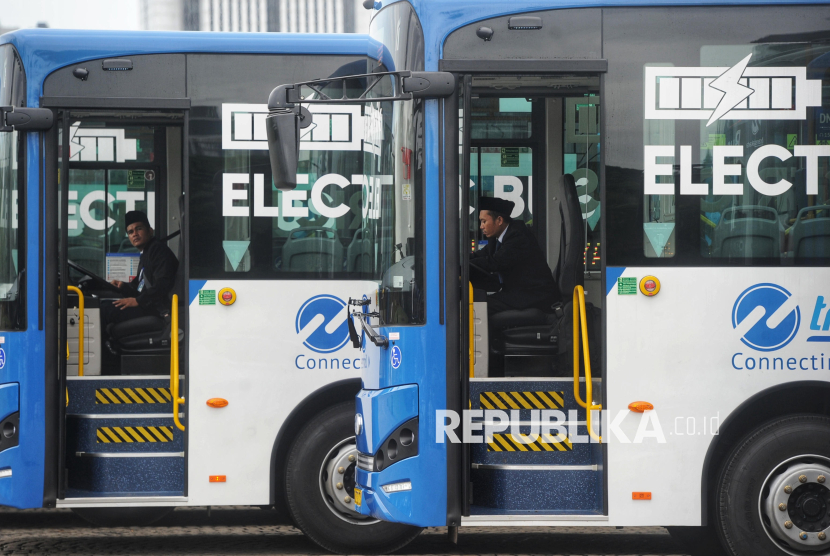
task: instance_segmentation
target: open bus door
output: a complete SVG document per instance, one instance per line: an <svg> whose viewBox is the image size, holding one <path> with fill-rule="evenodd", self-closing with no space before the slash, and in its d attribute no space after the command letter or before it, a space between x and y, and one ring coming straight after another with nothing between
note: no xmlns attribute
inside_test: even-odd
<svg viewBox="0 0 830 556"><path fill-rule="evenodd" d="M603 402L601 296L601 205L599 199L600 154L600 77L595 73L537 75L528 86L526 76L480 72L480 68L461 77L463 88L461 152L462 203L469 203L460 212L460 282L471 285L460 292L461 306L471 308L459 314L462 379L461 407L472 409L469 420L477 427L479 439L463 443L462 479L465 523L496 522L508 515L565 515L592 520L607 514L605 461L598 410ZM560 291L560 299L543 308L488 312L487 298L500 284L470 267L470 255L487 244L479 231L479 198L498 197L514 203L510 226L528 227L545 256ZM569 489L528 490L523 484L569 484Z"/></svg>
<svg viewBox="0 0 830 556"><path fill-rule="evenodd" d="M55 413L57 417L56 504L71 507L85 518L101 524L152 522L186 499L186 351L185 240L179 235L183 229L186 156L183 146L187 131L184 102L155 107L152 111L132 109L130 99L119 100L119 106L74 108L73 99L56 99L58 128L46 150L47 174L57 178L48 190L49 202L58 201L58 245L47 242L52 272L58 277L60 294L52 327L56 328L58 377ZM146 212L155 237L166 244L180 262L165 312L161 317L145 316L121 322L104 323L106 306L124 295L110 281L129 282L139 274L139 254L126 234L124 216L133 209ZM115 500L132 507L110 508Z"/></svg>

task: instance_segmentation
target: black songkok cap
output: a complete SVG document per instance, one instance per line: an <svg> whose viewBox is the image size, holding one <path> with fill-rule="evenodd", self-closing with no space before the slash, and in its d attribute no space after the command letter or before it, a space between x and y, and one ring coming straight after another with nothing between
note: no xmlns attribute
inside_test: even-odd
<svg viewBox="0 0 830 556"><path fill-rule="evenodd" d="M499 198L493 197L479 197L479 210L484 210L496 212L506 216L510 217L515 206L514 202Z"/></svg>
<svg viewBox="0 0 830 556"><path fill-rule="evenodd" d="M147 216L144 212L140 211L130 211L125 214L125 229L132 224L137 223L143 223L149 228L151 227Z"/></svg>

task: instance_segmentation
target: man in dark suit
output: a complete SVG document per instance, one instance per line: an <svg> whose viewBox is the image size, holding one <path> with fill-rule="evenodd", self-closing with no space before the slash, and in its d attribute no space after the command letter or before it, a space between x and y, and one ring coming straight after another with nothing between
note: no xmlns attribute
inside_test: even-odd
<svg viewBox="0 0 830 556"><path fill-rule="evenodd" d="M474 274L491 273L494 286L486 289L499 291L488 296L488 311L490 315L507 310L537 308L549 313L552 304L560 300L560 294L544 255L536 239L523 222L510 219L515 203L499 198L481 197L479 201L480 228L488 240L488 244L472 255L470 262Z"/></svg>
<svg viewBox="0 0 830 556"><path fill-rule="evenodd" d="M161 241L157 239L145 213L138 211L130 211L125 216L126 231L131 242L140 252L138 275L131 282L111 281L126 297L102 306L104 325L118 323L145 316L161 317L169 313L170 307L168 296L174 285L179 262L171 250Z"/></svg>

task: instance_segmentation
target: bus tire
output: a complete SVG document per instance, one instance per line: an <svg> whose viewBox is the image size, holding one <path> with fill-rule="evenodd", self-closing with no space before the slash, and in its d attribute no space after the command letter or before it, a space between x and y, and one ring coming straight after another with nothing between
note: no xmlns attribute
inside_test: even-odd
<svg viewBox="0 0 830 556"><path fill-rule="evenodd" d="M379 521L358 514L350 509L345 497L352 501L354 494L354 470L356 462L349 462L349 456L357 457L354 441L354 402L345 402L331 407L316 416L304 427L291 447L286 467L285 486L287 504L294 523L309 538L324 549L337 553L386 554L402 548L420 534L422 528L406 525ZM337 476L327 474L333 468ZM341 466L345 471L341 474L337 473ZM342 483L342 488L337 489L337 483ZM334 492L341 495L334 499Z"/></svg>
<svg viewBox="0 0 830 556"><path fill-rule="evenodd" d="M124 527L149 525L161 519L170 513L175 507L137 507L77 508L72 508L73 512L84 520L95 525L103 527Z"/></svg>
<svg viewBox="0 0 830 556"><path fill-rule="evenodd" d="M717 515L719 534L731 553L737 556L768 556L790 554L827 554L830 549L830 531L821 541L820 532L830 527L830 490L826 481L830 474L830 417L804 414L778 418L763 425L740 440L722 469L717 488ZM806 541L799 536L806 532Z"/></svg>

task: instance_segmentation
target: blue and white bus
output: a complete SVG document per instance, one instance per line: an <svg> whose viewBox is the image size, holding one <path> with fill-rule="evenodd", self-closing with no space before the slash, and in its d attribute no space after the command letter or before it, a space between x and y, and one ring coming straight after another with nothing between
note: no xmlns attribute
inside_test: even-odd
<svg viewBox="0 0 830 556"><path fill-rule="evenodd" d="M703 546L704 555L722 549L733 555L830 554L830 346L830 18L827 1L487 1L383 0L372 4L368 75L274 84L267 123L276 186L290 192L296 185L293 146L311 110L323 102L362 107L373 127L370 145L364 145L364 197L372 200L362 233L374 243L374 262L383 272L351 292L353 343L362 357L362 382L355 419L358 452L354 508L362 515L414 526L488 526L666 526ZM470 287L469 258L479 243L477 200L484 195L513 201L510 226L528 226L546 257L562 301L540 308L487 313L488 290ZM357 81L365 88L360 94L346 90Z"/></svg>
<svg viewBox="0 0 830 556"><path fill-rule="evenodd" d="M355 512L352 499L357 454L353 431L353 398L360 388L361 359L348 345L346 300L375 272L366 255L371 247L362 234L362 152L367 123L353 107L317 106L300 142L300 188L286 195L272 187L264 122L267 111L264 99L275 83L366 72L367 37L358 35L297 35L21 30L0 38L0 389L0 504L19 508L66 507L97 523L147 523L175 507L246 505L277 508L280 520L292 521L324 548L342 551L386 551L405 544L419 529L380 521ZM144 317L103 329L100 306L121 295L108 284L136 276L139 255L125 236L124 214L132 210L145 210L157 237L166 241L181 263L166 318Z"/></svg>

